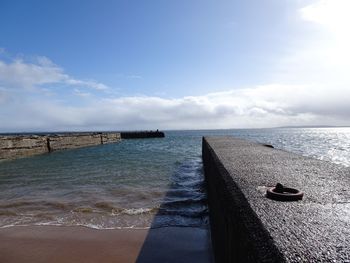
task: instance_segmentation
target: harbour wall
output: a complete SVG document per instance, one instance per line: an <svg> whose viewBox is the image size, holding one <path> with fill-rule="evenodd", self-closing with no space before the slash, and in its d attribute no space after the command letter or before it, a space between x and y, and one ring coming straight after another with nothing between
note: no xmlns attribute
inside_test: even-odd
<svg viewBox="0 0 350 263"><path fill-rule="evenodd" d="M13 159L51 152L61 150L79 148L83 147L117 142L121 140L121 136L120 133L69 133L65 134L36 135L14 135L0 136L0 159Z"/></svg>
<svg viewBox="0 0 350 263"><path fill-rule="evenodd" d="M40 154L44 153L49 152L48 148L47 137L43 136L29 135L31 136L0 136L0 160L5 159L12 159L19 158L24 156L28 156Z"/></svg>
<svg viewBox="0 0 350 263"><path fill-rule="evenodd" d="M73 133L50 134L36 135L0 135L0 160L9 159L13 159L51 152L61 150L78 148L103 144L114 143L118 142L122 139L147 138L151 138L164 137L164 133L157 130L158 131L145 131L123 132L95 132Z"/></svg>
<svg viewBox="0 0 350 263"><path fill-rule="evenodd" d="M350 169L336 164L305 157L273 148L268 145L262 145L231 137L204 137L202 143L202 150L205 178L207 186L212 241L215 257L217 263L236 262L350 262L350 193ZM266 191L278 183L300 190L304 193L303 200L289 202L272 200L266 197Z"/></svg>

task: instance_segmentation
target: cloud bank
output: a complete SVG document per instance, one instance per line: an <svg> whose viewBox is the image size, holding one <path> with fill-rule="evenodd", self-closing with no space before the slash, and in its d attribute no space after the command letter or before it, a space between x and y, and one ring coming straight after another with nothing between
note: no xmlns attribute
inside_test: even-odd
<svg viewBox="0 0 350 263"><path fill-rule="evenodd" d="M350 106L347 99L350 95L350 89L334 88L333 96L329 94L328 90L317 87L291 86L285 86L278 84L268 85L209 94L201 96L187 97L176 99L168 99L156 97L139 97L101 98L90 100L88 104L80 106L68 105L62 102L58 102L50 99L12 99L6 106L6 97L0 102L2 106L0 118L2 131L27 131L98 130L143 129L207 129L230 128L249 128L268 127L288 125L332 124L334 125L349 124Z"/></svg>

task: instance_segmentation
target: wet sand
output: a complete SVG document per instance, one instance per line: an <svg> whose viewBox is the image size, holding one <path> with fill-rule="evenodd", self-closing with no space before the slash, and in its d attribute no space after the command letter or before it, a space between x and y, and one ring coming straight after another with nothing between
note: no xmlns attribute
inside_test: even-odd
<svg viewBox="0 0 350 263"><path fill-rule="evenodd" d="M209 234L207 229L188 227L167 227L163 228L139 230L135 229L107 230L97 230L84 227L38 226L25 226L21 227L12 227L0 229L0 263L37 263L46 262L56 263L76 262L93 263L118 262L124 263L135 262L141 263L152 262L213 262Z"/></svg>

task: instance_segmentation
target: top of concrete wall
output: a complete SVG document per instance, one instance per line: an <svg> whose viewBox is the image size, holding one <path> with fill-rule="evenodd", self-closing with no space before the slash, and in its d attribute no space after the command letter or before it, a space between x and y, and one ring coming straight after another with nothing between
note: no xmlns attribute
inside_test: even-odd
<svg viewBox="0 0 350 263"><path fill-rule="evenodd" d="M309 158L231 137L206 137L204 140L232 179L232 183L240 189L255 214L269 234L277 248L288 262L350 262L350 169L339 165ZM302 201L292 202L283 202L271 200L265 197L266 187L281 183L287 186L299 189L305 193Z"/></svg>

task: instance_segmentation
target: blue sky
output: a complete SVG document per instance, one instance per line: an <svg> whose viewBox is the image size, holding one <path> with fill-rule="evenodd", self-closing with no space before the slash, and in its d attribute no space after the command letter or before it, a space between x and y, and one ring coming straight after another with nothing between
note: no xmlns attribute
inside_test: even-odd
<svg viewBox="0 0 350 263"><path fill-rule="evenodd" d="M2 0L0 7L0 131L73 130L134 129L154 128L171 129L268 127L283 125L325 124L338 125L350 125L349 110L344 96L349 94L349 80L347 76L349 34L345 25L349 20L343 10L350 6L346 0L284 0L208 1L203 0L169 1L12 1Z"/></svg>

